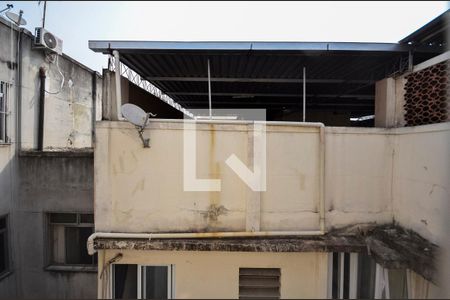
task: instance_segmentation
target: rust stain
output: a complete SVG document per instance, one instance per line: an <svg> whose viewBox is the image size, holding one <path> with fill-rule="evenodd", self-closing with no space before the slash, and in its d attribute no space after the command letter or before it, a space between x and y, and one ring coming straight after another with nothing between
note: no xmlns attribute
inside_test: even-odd
<svg viewBox="0 0 450 300"><path fill-rule="evenodd" d="M216 134L215 129L213 124L209 124L210 130L210 137L209 158L209 172L212 176L216 177L216 176L220 175L220 164L217 162L216 157ZM219 204L220 202L220 192L209 192L210 204L211 206L215 206Z"/></svg>
<svg viewBox="0 0 450 300"><path fill-rule="evenodd" d="M210 205L208 211L204 215L207 222L207 227L215 227L217 224L219 215L226 213L227 210L220 204L220 192L209 192L209 201ZM216 132L215 128L213 124L209 124L210 131L209 164L209 173L214 177L220 177L220 165L216 159Z"/></svg>

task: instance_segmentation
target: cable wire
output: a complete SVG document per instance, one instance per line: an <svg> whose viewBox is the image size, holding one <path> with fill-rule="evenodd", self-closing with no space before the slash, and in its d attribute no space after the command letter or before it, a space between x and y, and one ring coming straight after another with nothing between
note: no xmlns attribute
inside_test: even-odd
<svg viewBox="0 0 450 300"><path fill-rule="evenodd" d="M52 92L45 90L46 93L51 94L59 94L62 90L64 85L65 79L64 75L61 70L59 66L59 55L55 53L56 57L55 61L53 61L49 59L49 67L50 69L50 64L55 62L57 69L60 74L62 79L61 80L61 84L59 90L56 92ZM49 58L49 56L46 57Z"/></svg>

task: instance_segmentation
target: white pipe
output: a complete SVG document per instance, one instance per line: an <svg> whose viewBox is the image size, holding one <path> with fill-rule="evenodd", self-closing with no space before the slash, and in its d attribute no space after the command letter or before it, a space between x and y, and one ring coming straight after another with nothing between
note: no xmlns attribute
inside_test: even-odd
<svg viewBox="0 0 450 300"><path fill-rule="evenodd" d="M94 248L94 241L96 238L127 239L170 239L193 238L219 238L242 237L260 237L271 236L269 237L278 236L316 236L326 234L322 231L262 231L258 232L216 232L194 233L111 233L97 232L92 234L87 241L88 254L93 255L96 251Z"/></svg>
<svg viewBox="0 0 450 300"><path fill-rule="evenodd" d="M123 120L122 116L121 115L121 106L122 102L121 91L121 78L120 61L119 52L115 49L113 52L115 68L115 86L116 96L115 94L117 116L117 120Z"/></svg>
<svg viewBox="0 0 450 300"><path fill-rule="evenodd" d="M306 69L307 68L303 67L303 122L307 121L306 120Z"/></svg>
<svg viewBox="0 0 450 300"><path fill-rule="evenodd" d="M325 157L326 159L325 150L325 128L322 123L322 126L319 126L319 169L319 208L318 206L319 212L319 223L320 229L323 233L325 230L325 190L326 192L325 185Z"/></svg>
<svg viewBox="0 0 450 300"><path fill-rule="evenodd" d="M210 67L210 61L208 58L207 62L208 80L208 90L209 108L209 118L211 121L212 117L212 107L211 90L211 84Z"/></svg>

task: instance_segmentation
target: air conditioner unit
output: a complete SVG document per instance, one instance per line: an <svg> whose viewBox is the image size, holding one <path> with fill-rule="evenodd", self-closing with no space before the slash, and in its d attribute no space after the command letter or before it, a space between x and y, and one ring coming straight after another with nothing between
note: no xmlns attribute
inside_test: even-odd
<svg viewBox="0 0 450 300"><path fill-rule="evenodd" d="M60 55L62 55L62 49L63 41L57 37L53 34L49 32L44 28L40 27L36 27L38 28L35 28L35 36L34 47L37 48L47 49Z"/></svg>

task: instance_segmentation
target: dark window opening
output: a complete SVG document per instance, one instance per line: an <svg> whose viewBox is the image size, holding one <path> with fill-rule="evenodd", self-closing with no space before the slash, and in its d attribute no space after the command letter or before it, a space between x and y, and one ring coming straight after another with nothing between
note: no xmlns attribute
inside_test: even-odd
<svg viewBox="0 0 450 300"><path fill-rule="evenodd" d="M8 223L7 216L4 216L0 218L0 276L8 272L9 270L9 260L8 239Z"/></svg>
<svg viewBox="0 0 450 300"><path fill-rule="evenodd" d="M113 280L114 284L113 293L113 299L137 299L137 265L117 264L113 264Z"/></svg>
<svg viewBox="0 0 450 300"><path fill-rule="evenodd" d="M375 295L375 284L376 264L374 260L368 255L364 253L358 254L358 277L357 298L362 299L373 299Z"/></svg>
<svg viewBox="0 0 450 300"><path fill-rule="evenodd" d="M143 288L142 299L168 299L169 294L168 287L168 266L144 266L142 270L142 286Z"/></svg>
<svg viewBox="0 0 450 300"><path fill-rule="evenodd" d="M49 222L49 239L50 265L74 265L95 266L97 263L97 255L90 256L87 251L87 239L94 231L93 215L91 214L63 213L50 213L48 218Z"/></svg>

